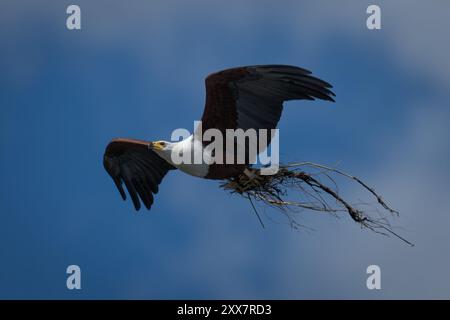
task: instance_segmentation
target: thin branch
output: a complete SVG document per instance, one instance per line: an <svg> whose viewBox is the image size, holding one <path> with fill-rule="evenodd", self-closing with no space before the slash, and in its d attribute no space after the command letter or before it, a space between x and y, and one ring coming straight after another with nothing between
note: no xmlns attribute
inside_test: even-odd
<svg viewBox="0 0 450 320"><path fill-rule="evenodd" d="M265 226L257 210L256 209L250 196L247 197L250 202L253 209L263 229L265 229Z"/></svg>
<svg viewBox="0 0 450 320"><path fill-rule="evenodd" d="M310 162L299 162L281 166L279 171L273 175L261 175L258 168L247 168L245 173L225 181L221 186L232 193L236 193L248 199L261 225L266 228L253 202L255 200L279 210L288 218L290 225L296 228L300 226L289 212L295 208L314 211L331 213L335 215L339 212L346 211L354 221L375 232L386 236L393 235L413 247L413 244L392 230L388 220L376 207L375 211L380 215L379 219L372 218L362 210L358 209L356 205L351 203L339 195L338 186L334 178L337 174L356 182L376 198L377 203L385 210L390 213L398 216L398 212L387 205L381 196L359 178L334 168ZM300 201L289 200L289 191L297 191ZM307 173L304 169L320 169L319 172ZM330 185L321 182L321 180L330 181ZM329 202L332 198L334 205ZM322 175L326 179L319 179Z"/></svg>

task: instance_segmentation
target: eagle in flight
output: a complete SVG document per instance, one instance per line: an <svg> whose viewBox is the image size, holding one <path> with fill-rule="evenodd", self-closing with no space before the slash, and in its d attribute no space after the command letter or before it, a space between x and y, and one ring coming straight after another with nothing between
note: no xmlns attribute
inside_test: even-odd
<svg viewBox="0 0 450 320"><path fill-rule="evenodd" d="M320 99L334 102L332 88L330 84L311 75L310 71L298 67L285 65L256 65L229 69L210 74L205 80L206 92L206 102L201 120L202 125L200 130L205 131L212 128L219 130L225 136L225 129L240 129L244 130L253 129L275 129L281 116L284 101L295 100L311 100ZM178 142L158 141L147 141L123 138L114 139L107 145L104 155L104 167L113 180L123 199L126 200L126 194L123 187L125 185L137 211L141 208L141 200L147 209L151 208L160 183L169 170L179 169L188 174L206 179L226 180L234 178L244 173L251 163L248 158L243 164L216 163L208 164L175 164L171 158L172 151L193 153L202 152L210 142L200 141L195 133L186 139Z"/></svg>

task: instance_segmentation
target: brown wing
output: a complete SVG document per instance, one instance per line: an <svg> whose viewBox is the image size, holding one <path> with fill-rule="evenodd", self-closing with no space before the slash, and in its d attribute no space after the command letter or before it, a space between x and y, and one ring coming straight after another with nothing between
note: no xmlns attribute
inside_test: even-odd
<svg viewBox="0 0 450 320"><path fill-rule="evenodd" d="M210 75L205 79L206 91L206 102L202 120L202 131L212 128L218 129L225 135L225 129L275 129L281 116L284 101L301 99L312 100L319 99L333 101L334 93L329 89L333 87L329 83L312 76L310 71L298 67L285 65L259 65L228 69ZM230 173L233 166L214 166L210 167L210 176L223 177ZM267 146L271 138L269 133ZM240 166L238 171L245 167Z"/></svg>
<svg viewBox="0 0 450 320"><path fill-rule="evenodd" d="M153 202L153 194L157 193L159 184L168 171L175 168L159 156L149 148L149 142L131 139L121 139L113 139L106 148L104 155L104 167L113 180L123 199L126 200L126 194L121 183L124 183L129 193L134 205L135 209L140 210L140 204L139 197L148 210Z"/></svg>
<svg viewBox="0 0 450 320"><path fill-rule="evenodd" d="M285 65L259 65L228 69L210 75L205 79L206 91L206 102L202 120L202 127L204 131L210 128L216 128L220 130L241 128L245 130L250 128L259 129L274 129L280 118L284 101L304 99L309 100L319 99L333 101L334 92L330 92L331 84L312 76L310 71L298 67Z"/></svg>

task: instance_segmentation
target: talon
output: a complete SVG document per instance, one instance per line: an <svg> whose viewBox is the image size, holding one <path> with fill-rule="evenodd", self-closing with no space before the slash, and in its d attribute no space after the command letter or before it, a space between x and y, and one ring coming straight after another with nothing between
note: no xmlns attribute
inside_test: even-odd
<svg viewBox="0 0 450 320"><path fill-rule="evenodd" d="M251 171L247 168L245 168L243 173L251 180L255 179L258 176L253 172Z"/></svg>

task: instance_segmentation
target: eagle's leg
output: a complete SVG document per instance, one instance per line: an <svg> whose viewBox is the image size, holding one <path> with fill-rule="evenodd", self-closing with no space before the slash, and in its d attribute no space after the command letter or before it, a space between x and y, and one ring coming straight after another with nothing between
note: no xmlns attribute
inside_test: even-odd
<svg viewBox="0 0 450 320"><path fill-rule="evenodd" d="M256 179L259 176L255 173L256 172L248 168L245 168L243 172L250 180Z"/></svg>
<svg viewBox="0 0 450 320"><path fill-rule="evenodd" d="M244 170L240 180L242 181L246 189L250 188L250 189L260 185L264 182L264 177L259 174L259 171L260 170L248 167L244 169Z"/></svg>

